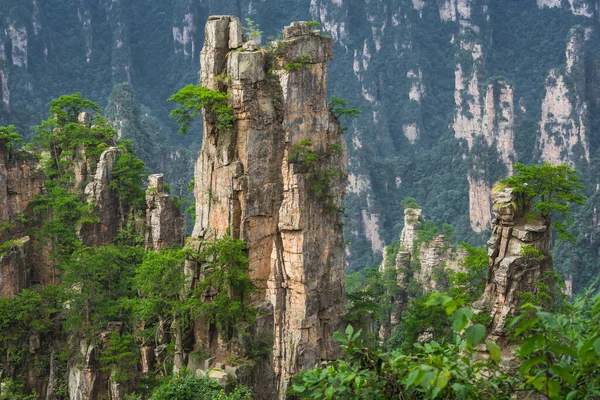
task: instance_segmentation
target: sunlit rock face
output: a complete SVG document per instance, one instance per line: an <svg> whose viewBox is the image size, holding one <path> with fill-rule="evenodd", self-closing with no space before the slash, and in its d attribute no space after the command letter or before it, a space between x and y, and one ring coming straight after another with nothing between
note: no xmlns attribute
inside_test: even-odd
<svg viewBox="0 0 600 400"><path fill-rule="evenodd" d="M336 358L338 350L330 335L340 328L344 307L344 254L340 210L347 180L347 163L345 145L338 122L329 111L327 101L327 64L332 58L332 40L312 30L306 23L296 22L284 29L283 39L271 54L251 42L243 42L241 25L237 17L213 16L207 21L205 42L201 54L201 85L230 93L235 121L231 129L217 129L215 117L205 110L203 146L195 168L196 222L192 236L197 239L208 239L230 234L245 241L248 247L251 276L267 281L263 297L270 305L272 324L267 324L274 337L273 359L269 363L270 371L261 377L262 383L257 385L258 395L267 398L284 398L288 380L299 370L312 367L320 360ZM315 165L307 165L292 155L301 141L311 141L310 149L319 155ZM315 173L330 171L322 194L315 190ZM297 68L283 68L302 59Z"/></svg>
<svg viewBox="0 0 600 400"><path fill-rule="evenodd" d="M473 306L481 312L489 313L492 319L488 332L492 338L499 338L507 335L505 328L507 319L517 313L519 304L519 293L523 292L538 293L536 282L543 281L545 272L552 270L552 260L550 254L552 236L550 222L540 217L531 221L524 218L524 210L520 210L512 188L505 188L492 192L494 216L492 235L487 244L488 248L489 266L488 278L484 294ZM531 257L522 251L525 246L529 246L543 254L542 258Z"/></svg>

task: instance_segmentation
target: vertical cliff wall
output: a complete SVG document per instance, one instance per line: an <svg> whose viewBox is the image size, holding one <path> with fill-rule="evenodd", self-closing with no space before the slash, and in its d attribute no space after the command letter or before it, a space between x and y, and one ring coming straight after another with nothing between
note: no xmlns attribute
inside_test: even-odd
<svg viewBox="0 0 600 400"><path fill-rule="evenodd" d="M541 158L555 165L564 163L568 163L572 166L586 164L590 162L588 107L585 96L586 81L584 52L585 34L583 27L579 26L571 29L567 42L565 55L566 61L565 65L550 71L546 80L545 95L542 104L542 111L536 147L541 154Z"/></svg>
<svg viewBox="0 0 600 400"><path fill-rule="evenodd" d="M235 118L233 129L219 130L213 115L205 110L203 146L195 168L196 222L192 237L201 240L230 234L245 241L248 247L251 276L267 280L265 298L271 305L274 337L273 368L276 390L283 398L288 379L301 369L311 367L320 360L333 358L338 353L330 335L340 328L344 307L344 259L340 209L345 192L347 162L344 142L339 124L329 111L327 101L327 64L332 58L332 40L309 28L306 23L295 23L285 28L282 39L269 50L259 48L253 41L243 43L241 23L234 16L209 17L206 27L206 38L201 54L201 84L214 90L229 92ZM316 155L316 163L305 163L299 152L302 147Z"/></svg>

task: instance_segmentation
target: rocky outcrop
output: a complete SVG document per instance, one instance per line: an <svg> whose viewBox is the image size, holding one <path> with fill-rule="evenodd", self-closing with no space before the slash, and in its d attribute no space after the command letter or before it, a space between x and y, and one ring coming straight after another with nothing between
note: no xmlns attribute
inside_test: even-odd
<svg viewBox="0 0 600 400"><path fill-rule="evenodd" d="M384 261L380 266L380 271L385 277L386 283L390 279L395 281L397 288L389 292L386 300L392 304L389 314L382 322L379 332L379 339L383 342L389 338L397 325L401 322L401 315L411 299L411 295L407 289L410 282L416 282L421 289L423 293L430 293L436 290L443 290L443 284L448 282L438 282L439 276L451 271L458 271L462 270L461 262L465 256L464 250L456 249L443 234L437 235L430 241L421 243L417 241L422 212L420 208L408 208L404 209L404 226L400 236L400 241L396 255L385 255Z"/></svg>
<svg viewBox="0 0 600 400"><path fill-rule="evenodd" d="M489 268L486 289L480 300L474 304L474 308L482 312L489 313L492 318L488 331L491 338L499 338L506 335L504 328L508 318L516 314L519 306L519 292L537 293L536 282L543 281L545 272L552 270L552 263L550 254L552 237L551 232L550 221L539 218L532 221L525 219L524 214L526 210L520 209L516 199L511 188L501 188L492 192L494 218L492 235L488 243Z"/></svg>
<svg viewBox="0 0 600 400"><path fill-rule="evenodd" d="M107 394L108 385L107 384L107 373L100 371L99 352L97 345L90 343L88 339L81 339L79 343L79 353L75 359L71 360L71 365L69 366L67 375L69 400L81 400L98 399Z"/></svg>
<svg viewBox="0 0 600 400"><path fill-rule="evenodd" d="M201 55L201 84L212 89L228 90L236 123L231 129L219 130L211 112L204 110L204 140L195 175L196 221L193 238L204 239L230 234L244 240L248 247L251 276L268 280L264 298L271 303L274 343L271 373L262 373L259 395L265 398L284 398L288 380L301 369L313 367L319 360L335 358L339 352L330 335L340 328L344 307L344 258L340 208L345 192L347 162L344 143L338 121L329 113L327 102L327 64L332 58L332 41L311 30L306 23L297 22L285 28L282 41L278 42L270 54L251 42L243 43L240 22L236 17L220 16L208 18L205 42ZM298 145L302 140L317 157L316 164L306 164L297 155ZM229 84L216 75L232 77ZM292 63L296 66L283 68Z"/></svg>
<svg viewBox="0 0 600 400"><path fill-rule="evenodd" d="M457 258L457 252L451 245L444 235L437 235L431 242L422 244L419 250L419 269L414 272L413 277L421 286L424 293L430 293L437 290L441 290L438 282L436 278L436 273L439 269L444 272L461 270L460 262L464 256L461 252Z"/></svg>
<svg viewBox="0 0 600 400"><path fill-rule="evenodd" d="M404 211L404 226L401 232L400 239L400 248L401 250L410 252L413 249L414 243L417 237L417 230L420 218L422 213L422 209L418 208L410 208L406 207Z"/></svg>
<svg viewBox="0 0 600 400"><path fill-rule="evenodd" d="M164 176L161 174L154 174L149 176L149 184L146 193L146 227L145 244L147 249L151 249L155 251L179 245L183 245L185 222L184 217L178 207L174 204L169 195L164 192Z"/></svg>
<svg viewBox="0 0 600 400"><path fill-rule="evenodd" d="M22 226L20 229L15 218L24 212L30 202L35 196L43 193L44 182L45 178L38 168L37 158L29 153L8 148L6 144L0 143L0 224L9 224L14 227L7 230L5 226L0 231L0 240L9 238L9 233L14 236L22 232Z"/></svg>
<svg viewBox="0 0 600 400"><path fill-rule="evenodd" d="M116 147L112 147L102 153L98 162L95 174L91 182L85 187L84 194L87 198L87 202L95 205L95 212L99 221L94 223L85 223L78 227L78 235L84 244L90 246L94 246L109 244L117 234L119 229L121 219L119 214L120 210L118 197L115 191L109 187L113 169L118 155L121 150Z"/></svg>
<svg viewBox="0 0 600 400"><path fill-rule="evenodd" d="M30 237L26 236L20 239L12 240L2 243L2 247L8 247L0 253L0 299L5 297L12 298L15 296L23 289L29 286L31 279L31 259L32 245Z"/></svg>
<svg viewBox="0 0 600 400"><path fill-rule="evenodd" d="M587 164L590 160L590 156L588 132L588 105L585 98L585 88L586 82L584 52L585 33L583 27L575 27L570 31L567 43L566 54L566 65L561 68L551 70L546 80L546 90L542 105L541 119L539 125L539 134L536 145L540 152L542 159L555 165L567 163L573 166L583 163Z"/></svg>

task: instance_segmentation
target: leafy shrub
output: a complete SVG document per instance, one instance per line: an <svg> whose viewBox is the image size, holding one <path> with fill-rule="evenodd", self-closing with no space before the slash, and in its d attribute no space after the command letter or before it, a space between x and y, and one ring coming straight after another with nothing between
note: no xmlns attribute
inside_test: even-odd
<svg viewBox="0 0 600 400"><path fill-rule="evenodd" d="M197 377L190 375L184 375L167 380L160 385L153 393L149 400L249 400L253 398L251 390L246 387L239 387L234 389L231 393L227 394L223 388L215 381L206 377Z"/></svg>
<svg viewBox="0 0 600 400"><path fill-rule="evenodd" d="M212 90L203 86L195 85L188 85L181 89L167 100L178 104L177 108L171 111L170 116L176 120L181 126L179 132L183 134L187 133L193 120L204 106L216 116L217 127L222 130L231 129L235 120L232 107L228 105L229 94L223 92Z"/></svg>

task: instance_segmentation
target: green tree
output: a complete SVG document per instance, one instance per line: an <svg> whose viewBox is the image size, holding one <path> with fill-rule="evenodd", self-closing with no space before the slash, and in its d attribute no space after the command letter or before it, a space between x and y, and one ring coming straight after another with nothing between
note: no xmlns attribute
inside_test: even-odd
<svg viewBox="0 0 600 400"><path fill-rule="evenodd" d="M559 235L559 239L576 240L567 230L567 225L571 224L571 204L583 205L586 198L582 191L584 186L580 181L575 170L565 164L556 166L546 162L542 165L532 165L528 166L518 163L514 165L515 174L500 181L500 185L512 187L514 192L518 197L518 202L526 210L530 210L549 221L554 216L560 217L565 223L557 221L553 224Z"/></svg>
<svg viewBox="0 0 600 400"><path fill-rule="evenodd" d="M143 161L136 157L130 145L127 145L124 152L120 152L113 167L112 176L109 187L115 191L124 209L123 205L132 210L139 211L145 209L145 192L142 187L144 178L147 173L147 171Z"/></svg>
<svg viewBox="0 0 600 400"><path fill-rule="evenodd" d="M60 97L51 101L47 105L51 113L57 117L58 121L65 122L76 122L78 114L83 111L87 110L97 114L101 113L100 107L95 103L82 97L81 93L78 92L73 94L60 96Z"/></svg>
<svg viewBox="0 0 600 400"><path fill-rule="evenodd" d="M227 235L221 239L211 241L203 243L199 253L193 254L188 252L188 257L197 260L203 267L203 274L205 278L199 282L191 296L197 307L198 316L207 317L216 327L225 332L230 339L240 323L248 324L253 322L255 317L255 311L253 307L248 307L246 304L251 294L256 293L258 289L254 280L248 277L249 267L246 251L246 246L244 242Z"/></svg>
<svg viewBox="0 0 600 400"><path fill-rule="evenodd" d="M178 104L177 108L171 111L170 116L176 120L181 126L179 132L183 134L187 133L192 122L201 110L204 107L214 115L218 129L226 130L231 128L235 119L232 108L228 104L229 95L223 92L212 90L203 86L195 85L188 85L181 89L167 100Z"/></svg>
<svg viewBox="0 0 600 400"><path fill-rule="evenodd" d="M260 39L263 33L264 32L260 31L260 26L249 18L245 18L246 25L243 29L247 37L251 40L255 40Z"/></svg>
<svg viewBox="0 0 600 400"><path fill-rule="evenodd" d="M7 126L0 126L0 145L4 145L8 150L9 152L15 149L19 148L25 144L21 136L17 131L14 125L9 125Z"/></svg>

